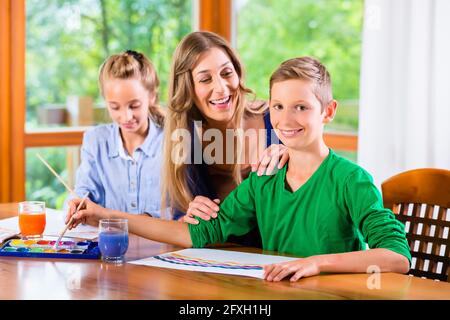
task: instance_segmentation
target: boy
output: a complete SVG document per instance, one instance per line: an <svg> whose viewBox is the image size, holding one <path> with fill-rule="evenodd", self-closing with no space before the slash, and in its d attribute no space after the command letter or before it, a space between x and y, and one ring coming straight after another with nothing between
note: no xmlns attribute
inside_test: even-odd
<svg viewBox="0 0 450 320"><path fill-rule="evenodd" d="M270 118L277 135L288 149L290 162L273 176L258 176L254 172L226 198L221 205L217 218L209 221L200 220L199 224L186 225L181 223L153 220L145 225L134 218L129 223L131 232L151 239L189 247L203 247L208 244L225 242L230 235L243 235L257 224L260 231L264 249L306 257L291 262L265 266L265 280L278 281L290 275L291 281L325 272L367 272L368 268L375 265L383 272L407 273L411 259L403 225L397 221L391 211L383 208L382 199L369 174L357 165L340 157L325 145L323 138L323 126L333 120L338 105L332 98L330 75L319 61L308 57L286 60L272 75L270 81ZM78 219L84 217L97 218L106 214L96 214L96 208L90 208L88 203L87 213L82 211L77 215ZM193 202L198 206L205 200L198 196ZM365 242L369 244L370 250L364 250Z"/></svg>

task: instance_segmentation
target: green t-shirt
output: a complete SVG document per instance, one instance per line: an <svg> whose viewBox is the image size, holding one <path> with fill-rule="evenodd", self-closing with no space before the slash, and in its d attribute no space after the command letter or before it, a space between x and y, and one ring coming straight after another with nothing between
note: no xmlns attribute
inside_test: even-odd
<svg viewBox="0 0 450 320"><path fill-rule="evenodd" d="M261 233L263 248L302 257L323 254L350 252L365 249L365 242L372 248L386 248L403 255L411 262L411 258L403 224L396 219L392 211L384 208L381 196L370 175L359 166L337 155L330 148L330 152L316 171L298 190L292 192L285 186L287 165L273 176L257 176L254 172L236 188L222 203L217 218L206 221L199 219L200 223L196 225L188 224L193 247L203 247L208 244L225 243L230 235L244 235L257 224Z"/></svg>

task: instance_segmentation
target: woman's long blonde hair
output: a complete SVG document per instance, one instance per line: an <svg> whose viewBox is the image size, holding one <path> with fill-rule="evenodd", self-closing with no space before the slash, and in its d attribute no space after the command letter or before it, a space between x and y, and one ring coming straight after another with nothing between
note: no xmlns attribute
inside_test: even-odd
<svg viewBox="0 0 450 320"><path fill-rule="evenodd" d="M152 105L148 106L150 118L159 126L163 126L164 122L164 117L159 104L159 80L155 69L151 61L142 54L135 51L127 50L128 51L118 54L112 55L104 61L100 68L98 81L101 95L104 97L104 92L103 88L105 81L113 79L138 79L148 92L154 94L155 99Z"/></svg>
<svg viewBox="0 0 450 320"><path fill-rule="evenodd" d="M182 39L174 52L169 83L169 93L168 108L165 123L164 154L164 166L162 180L162 202L163 208L169 204L172 208L176 208L185 212L193 198L192 192L189 188L187 166L186 161L174 162L171 158L176 142L172 141L172 133L177 129L184 129L191 131L189 127L191 120L204 120L196 106L194 100L195 95L192 71L196 65L201 54L213 48L218 48L224 51L230 59L239 78L239 82L235 99L235 111L232 121L235 128L241 128L241 124L245 111L252 113L254 111L246 106L246 95L254 93L244 86L244 72L243 67L236 54L226 40L211 32L200 31L191 33ZM232 168L234 182L238 184L242 181L240 166L236 160ZM235 155L239 158L242 151L239 142L235 147Z"/></svg>

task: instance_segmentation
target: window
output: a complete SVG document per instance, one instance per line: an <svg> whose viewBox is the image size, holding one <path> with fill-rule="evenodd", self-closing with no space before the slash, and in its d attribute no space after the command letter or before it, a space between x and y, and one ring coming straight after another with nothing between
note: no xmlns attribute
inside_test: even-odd
<svg viewBox="0 0 450 320"><path fill-rule="evenodd" d="M236 0L234 4L236 18L235 37L237 50L244 63L247 73L247 85L256 92L258 98L268 99L268 83L271 74L282 61L295 57L308 55L316 57L326 65L331 75L333 86L333 93L339 104L337 115L333 122L326 127L327 132L349 132L355 134L358 128L358 104L362 25L363 13L363 0L301 0L297 1L285 0ZM356 161L356 154L346 153L342 155Z"/></svg>
<svg viewBox="0 0 450 320"><path fill-rule="evenodd" d="M109 55L130 49L142 52L151 59L154 64L161 82L160 95L162 103L166 100L171 57L174 49L183 36L192 30L192 0L158 0L146 1L124 0L119 1L105 0L26 0L26 133L36 133L43 130L49 131L62 127L78 127L110 122L106 109L99 94L97 79L99 66ZM79 164L79 148L54 147L41 149L32 148L26 149L26 196L30 199L47 201L47 206L60 208L66 195L64 188L40 162L34 154L39 151L73 188L75 171ZM53 134L63 137L64 132L60 129Z"/></svg>
<svg viewBox="0 0 450 320"><path fill-rule="evenodd" d="M161 96L163 101L166 96L167 82L172 54L179 40L191 30L191 1L184 0L162 1L164 0L143 1L123 0L119 1L91 0L60 0L56 1L28 0L26 4L26 67L27 105L26 126L27 130L45 127L90 125L98 123L109 122L109 117L99 95L97 80L99 66L109 55L131 49L145 53L153 61L161 79Z"/></svg>

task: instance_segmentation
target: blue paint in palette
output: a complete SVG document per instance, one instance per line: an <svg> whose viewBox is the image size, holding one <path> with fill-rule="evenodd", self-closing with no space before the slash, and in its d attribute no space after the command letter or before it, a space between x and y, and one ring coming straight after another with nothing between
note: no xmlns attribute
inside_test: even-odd
<svg viewBox="0 0 450 320"><path fill-rule="evenodd" d="M80 259L98 259L100 256L100 252L97 242L89 241L73 242L75 241L61 241L57 251L53 247L56 241L38 240L26 240L14 239L8 241L2 245L0 245L0 256L24 257L37 258Z"/></svg>
<svg viewBox="0 0 450 320"><path fill-rule="evenodd" d="M110 231L104 231L99 234L99 247L101 252L103 256L110 257L119 257L123 256L126 252L128 248L128 232Z"/></svg>

